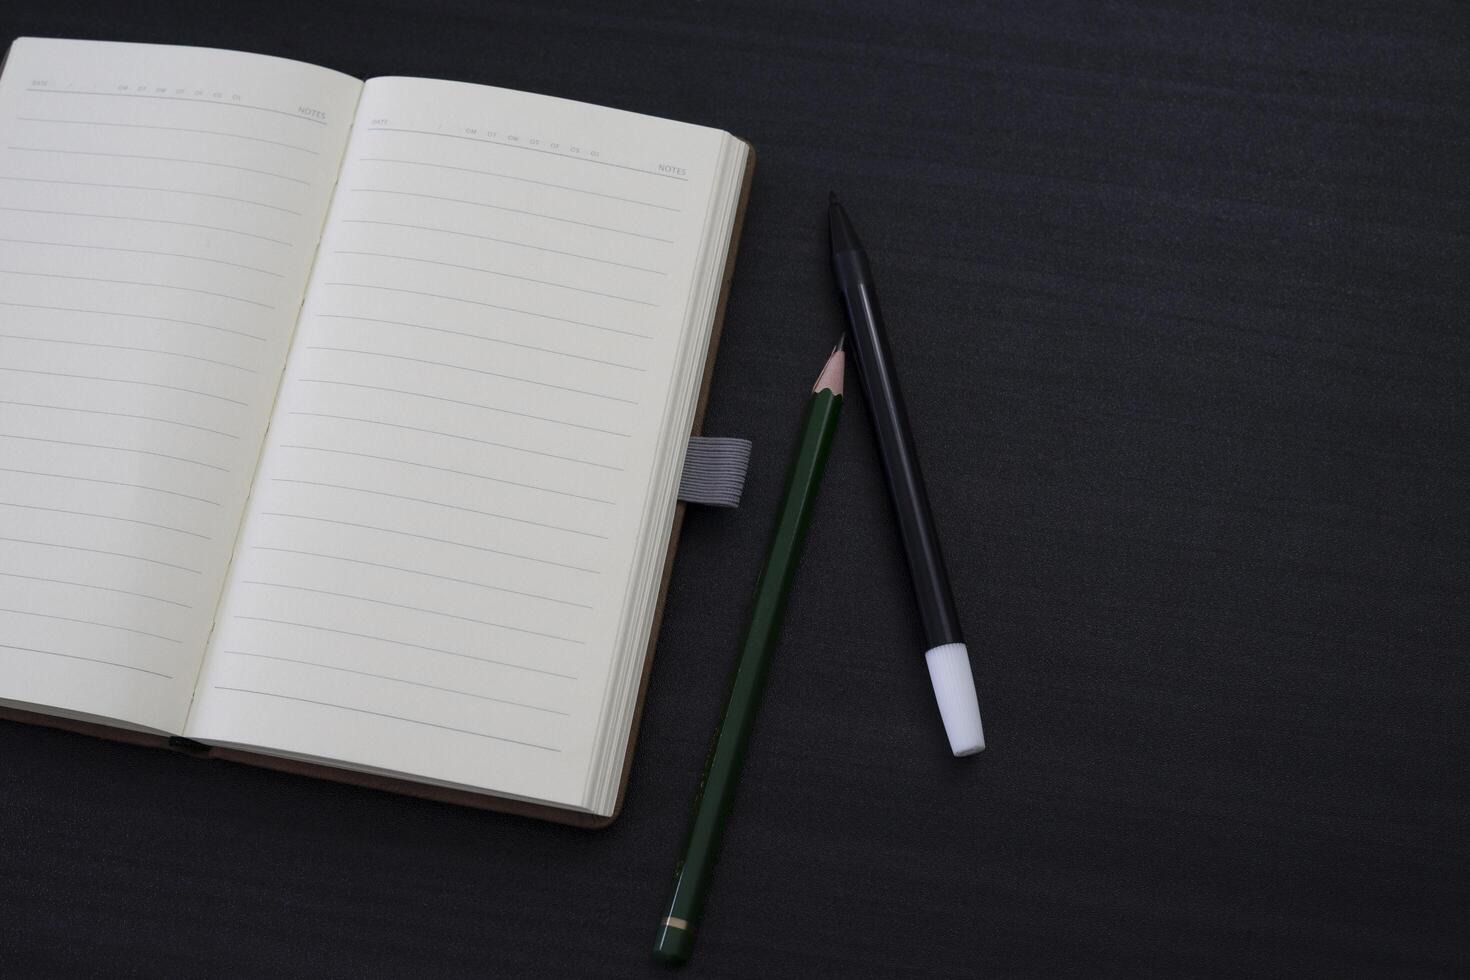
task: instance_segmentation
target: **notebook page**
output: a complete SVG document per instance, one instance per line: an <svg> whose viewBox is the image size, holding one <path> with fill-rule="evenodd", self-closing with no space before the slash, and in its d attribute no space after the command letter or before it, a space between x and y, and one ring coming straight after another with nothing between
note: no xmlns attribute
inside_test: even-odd
<svg viewBox="0 0 1470 980"><path fill-rule="evenodd" d="M272 58L203 49L23 38L12 45L0 89L0 699L171 732L181 731L361 83L334 72Z"/></svg>
<svg viewBox="0 0 1470 980"><path fill-rule="evenodd" d="M205 741L244 744L528 798L575 804L581 797L678 345L723 133L537 96L462 84L377 78L367 83L188 734Z"/></svg>

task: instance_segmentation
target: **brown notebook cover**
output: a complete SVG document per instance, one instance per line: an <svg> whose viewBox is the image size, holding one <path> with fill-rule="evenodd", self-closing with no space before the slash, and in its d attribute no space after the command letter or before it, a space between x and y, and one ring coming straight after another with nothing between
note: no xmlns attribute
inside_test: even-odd
<svg viewBox="0 0 1470 980"><path fill-rule="evenodd" d="M612 823L621 812L625 797L662 616L686 507L681 501L676 508L654 616L614 810L608 817L497 796L235 749L207 747L190 741L0 706L0 719L40 725L138 745L174 749L189 755L218 759L475 808L503 812L587 828L602 828ZM691 435L700 435L710 388L756 160L754 149L747 144L748 153L698 400Z"/></svg>

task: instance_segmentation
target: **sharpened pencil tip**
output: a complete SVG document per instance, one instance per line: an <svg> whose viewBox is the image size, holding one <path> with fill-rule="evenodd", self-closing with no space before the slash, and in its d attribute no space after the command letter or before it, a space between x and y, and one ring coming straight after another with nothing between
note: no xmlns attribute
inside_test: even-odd
<svg viewBox="0 0 1470 980"><path fill-rule="evenodd" d="M837 344L834 349L833 353L844 350L846 334L844 331L840 336Z"/></svg>
<svg viewBox="0 0 1470 980"><path fill-rule="evenodd" d="M834 205L839 203L837 195L836 196L835 191L829 190L829 205Z"/></svg>
<svg viewBox="0 0 1470 980"><path fill-rule="evenodd" d="M838 345L828 357L812 389L813 395L829 388L835 395L842 396L845 370L845 353L840 340Z"/></svg>

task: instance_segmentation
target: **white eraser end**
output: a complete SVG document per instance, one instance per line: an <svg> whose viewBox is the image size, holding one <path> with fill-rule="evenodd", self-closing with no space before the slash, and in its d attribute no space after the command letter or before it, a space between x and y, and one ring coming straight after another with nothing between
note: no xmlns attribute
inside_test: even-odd
<svg viewBox="0 0 1470 980"><path fill-rule="evenodd" d="M984 749L984 738L977 697L966 646L962 643L951 643L935 647L926 653L926 659L941 716L953 754L957 757L975 754Z"/></svg>

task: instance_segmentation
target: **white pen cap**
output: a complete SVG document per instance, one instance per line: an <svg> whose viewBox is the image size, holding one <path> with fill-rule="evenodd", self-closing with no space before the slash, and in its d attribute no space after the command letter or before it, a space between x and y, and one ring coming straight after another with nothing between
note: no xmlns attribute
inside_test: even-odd
<svg viewBox="0 0 1470 980"><path fill-rule="evenodd" d="M984 738L977 696L966 646L962 643L948 643L930 649L926 654L926 660L940 713L953 754L958 757L979 753L984 747Z"/></svg>

